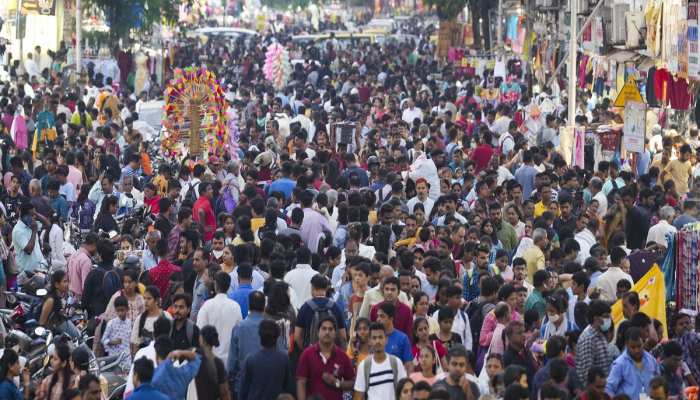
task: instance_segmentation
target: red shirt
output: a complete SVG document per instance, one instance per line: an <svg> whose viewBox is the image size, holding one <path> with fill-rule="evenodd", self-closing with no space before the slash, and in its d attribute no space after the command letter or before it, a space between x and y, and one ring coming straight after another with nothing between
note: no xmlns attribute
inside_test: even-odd
<svg viewBox="0 0 700 400"><path fill-rule="evenodd" d="M149 277L155 286L157 286L160 291L161 299L168 295L171 275L176 272L180 272L181 268L173 264L166 259L161 259L157 264L157 265L148 271Z"/></svg>
<svg viewBox="0 0 700 400"><path fill-rule="evenodd" d="M319 344L314 344L304 350L299 360L296 373L298 378L306 378L306 396L318 395L325 400L342 400L343 396L343 392L339 389L328 385L323 381L322 376L324 372L328 372L337 378L344 381L353 381L355 377L354 369L348 356L339 346L335 346L329 359L324 361L320 353L320 348Z"/></svg>
<svg viewBox="0 0 700 400"><path fill-rule="evenodd" d="M157 195L151 198L145 198L144 196L144 203L145 205L150 207L151 213L151 214L156 215L160 214L159 213L159 206L160 196Z"/></svg>
<svg viewBox="0 0 700 400"><path fill-rule="evenodd" d="M479 172L487 168L488 164L492 157L494 152L492 147L488 145L480 145L474 149L472 153L472 159L475 163L475 172Z"/></svg>
<svg viewBox="0 0 700 400"><path fill-rule="evenodd" d="M400 301L397 300L395 304L396 308L394 320L394 327L408 336L411 343L413 342L413 318L411 309L406 305ZM379 307L383 302L373 305L370 312L370 320L374 322L377 318L377 314Z"/></svg>
<svg viewBox="0 0 700 400"><path fill-rule="evenodd" d="M199 211L203 210L205 214L205 218L204 225L209 228L204 234L204 241L211 241L214 235L216 228L216 220L210 200L205 196L199 196L195 202L192 209L193 215L193 220L198 223L200 223Z"/></svg>

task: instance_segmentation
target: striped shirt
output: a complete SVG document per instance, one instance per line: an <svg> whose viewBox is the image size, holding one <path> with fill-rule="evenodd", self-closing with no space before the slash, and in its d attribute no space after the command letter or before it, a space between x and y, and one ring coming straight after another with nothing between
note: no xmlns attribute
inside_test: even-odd
<svg viewBox="0 0 700 400"><path fill-rule="evenodd" d="M609 373L611 364L616 356L610 352L608 342L604 334L589 325L584 330L581 334L577 342L575 363L578 376L581 382L586 382L589 369L593 367L598 367L602 369L606 375Z"/></svg>

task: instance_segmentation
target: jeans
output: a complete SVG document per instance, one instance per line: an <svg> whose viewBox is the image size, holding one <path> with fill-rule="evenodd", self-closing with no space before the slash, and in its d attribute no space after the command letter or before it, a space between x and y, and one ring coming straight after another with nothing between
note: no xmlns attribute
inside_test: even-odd
<svg viewBox="0 0 700 400"><path fill-rule="evenodd" d="M69 320L67 320L55 326L56 333L65 334L69 336L73 339L80 337L80 333L76 326Z"/></svg>

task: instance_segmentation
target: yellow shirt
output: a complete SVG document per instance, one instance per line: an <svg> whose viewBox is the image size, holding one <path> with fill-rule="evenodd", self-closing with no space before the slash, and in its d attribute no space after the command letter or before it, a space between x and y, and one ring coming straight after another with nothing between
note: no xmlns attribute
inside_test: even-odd
<svg viewBox="0 0 700 400"><path fill-rule="evenodd" d="M257 232L259 228L265 225L265 218L252 218L251 221L251 229L253 232Z"/></svg>
<svg viewBox="0 0 700 400"><path fill-rule="evenodd" d="M535 204L534 215L535 218L542 216L543 213L549 210L548 206L544 205L541 200L540 202L539 202ZM560 214L558 207L555 217L556 216L558 217Z"/></svg>
<svg viewBox="0 0 700 400"><path fill-rule="evenodd" d="M545 256L541 249L537 245L533 245L523 253L523 258L526 262L527 270L527 281L532 284L533 280L534 273L539 270L543 270L545 266Z"/></svg>
<svg viewBox="0 0 700 400"><path fill-rule="evenodd" d="M664 169L665 174L664 183L670 179L674 181L676 192L681 196L685 195L688 191L688 182L692 172L692 167L690 161L683 162L678 159L669 161Z"/></svg>

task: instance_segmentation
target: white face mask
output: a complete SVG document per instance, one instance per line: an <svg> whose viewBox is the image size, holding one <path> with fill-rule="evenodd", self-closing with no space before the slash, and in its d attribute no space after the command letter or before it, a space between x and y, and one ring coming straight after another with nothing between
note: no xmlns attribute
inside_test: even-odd
<svg viewBox="0 0 700 400"><path fill-rule="evenodd" d="M559 322L560 318L560 315L558 314L548 314L548 318L550 322L555 323Z"/></svg>
<svg viewBox="0 0 700 400"><path fill-rule="evenodd" d="M217 259L221 258L223 254L223 250L212 250L212 252L215 258Z"/></svg>
<svg viewBox="0 0 700 400"><path fill-rule="evenodd" d="M606 332L611 328L612 322L611 318L608 318L604 319L601 329L604 332Z"/></svg>

